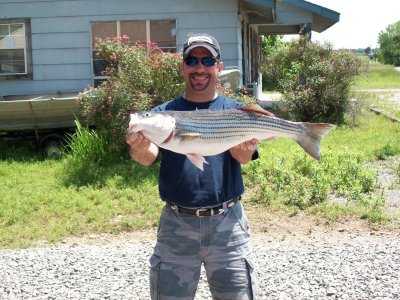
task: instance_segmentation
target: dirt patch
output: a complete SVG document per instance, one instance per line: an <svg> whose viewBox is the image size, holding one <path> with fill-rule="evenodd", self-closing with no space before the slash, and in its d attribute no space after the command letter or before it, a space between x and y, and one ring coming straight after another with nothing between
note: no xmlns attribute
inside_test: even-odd
<svg viewBox="0 0 400 300"><path fill-rule="evenodd" d="M304 212L299 212L294 215L284 216L271 213L261 215L253 210L255 208L246 208L250 221L250 225L253 233L257 235L264 234L266 239L275 240L295 239L306 240L312 238L317 238L330 236L331 237L347 235L376 235L395 234L400 235L400 228L392 226L379 226L371 225L368 221L359 219L344 217L332 222L314 215L308 214Z"/></svg>
<svg viewBox="0 0 400 300"><path fill-rule="evenodd" d="M390 235L396 238L400 238L400 228L377 227L371 226L366 220L356 220L348 218L343 218L334 222L327 222L326 220L301 212L291 216L284 216L271 213L261 214L253 207L245 207L246 211L250 221L251 232L253 239L261 239L267 242L284 241L339 240L355 237L382 236ZM81 245L122 245L130 242L155 245L156 235L156 229L142 231L122 232L118 234L93 234L81 237L69 237L64 239L62 243L68 247L73 247Z"/></svg>

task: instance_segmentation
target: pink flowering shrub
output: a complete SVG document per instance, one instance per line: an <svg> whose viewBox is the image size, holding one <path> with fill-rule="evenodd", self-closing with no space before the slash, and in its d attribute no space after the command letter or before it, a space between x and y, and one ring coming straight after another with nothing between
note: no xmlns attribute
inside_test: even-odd
<svg viewBox="0 0 400 300"><path fill-rule="evenodd" d="M153 43L146 45L139 42L131 42L126 35L119 38L98 40L95 47L99 56L106 61L108 66L104 75L109 77L99 87L80 95L79 100L88 123L94 125L97 131L107 137L113 149L125 147L124 138L129 121L129 115L134 112L148 110L152 107L173 98L184 91L183 78L180 72L181 55L174 53L167 53L162 51Z"/></svg>

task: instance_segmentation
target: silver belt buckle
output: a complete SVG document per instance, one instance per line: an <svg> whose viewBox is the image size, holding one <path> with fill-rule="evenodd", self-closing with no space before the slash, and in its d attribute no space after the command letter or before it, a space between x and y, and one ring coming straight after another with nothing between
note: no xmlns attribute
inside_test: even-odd
<svg viewBox="0 0 400 300"><path fill-rule="evenodd" d="M203 216L200 216L200 212L205 211L210 211L210 216L219 215L220 215L224 213L224 209L219 209L217 213L215 213L213 208L201 208L196 210L196 216L201 217Z"/></svg>
<svg viewBox="0 0 400 300"><path fill-rule="evenodd" d="M235 200L237 199L233 199L233 201L232 199L230 203L228 203L227 207L229 208L233 207L236 203Z"/></svg>
<svg viewBox="0 0 400 300"><path fill-rule="evenodd" d="M209 210L209 209L204 208L200 208L196 210L196 216L201 217L200 214L200 212L204 211L205 212ZM211 208L211 217L213 215L213 211Z"/></svg>

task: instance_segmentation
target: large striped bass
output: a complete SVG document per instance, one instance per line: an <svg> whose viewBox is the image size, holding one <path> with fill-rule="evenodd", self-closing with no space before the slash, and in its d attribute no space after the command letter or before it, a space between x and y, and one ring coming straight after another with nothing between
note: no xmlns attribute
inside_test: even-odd
<svg viewBox="0 0 400 300"><path fill-rule="evenodd" d="M129 130L135 132L141 131L146 138L161 148L186 155L195 166L203 171L203 164L208 162L203 157L219 154L239 144L252 139L267 140L283 137L288 137L294 139L312 158L320 160L320 142L322 138L334 125L326 123L293 122L279 118L257 105L251 105L233 109L217 110L171 111L133 113L130 117Z"/></svg>

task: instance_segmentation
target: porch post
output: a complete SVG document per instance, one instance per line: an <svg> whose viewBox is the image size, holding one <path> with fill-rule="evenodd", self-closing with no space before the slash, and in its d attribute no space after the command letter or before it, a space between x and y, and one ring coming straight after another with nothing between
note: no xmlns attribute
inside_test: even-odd
<svg viewBox="0 0 400 300"><path fill-rule="evenodd" d="M299 31L299 34L302 35L308 35L309 40L311 40L312 27L312 23L304 23L301 27Z"/></svg>

